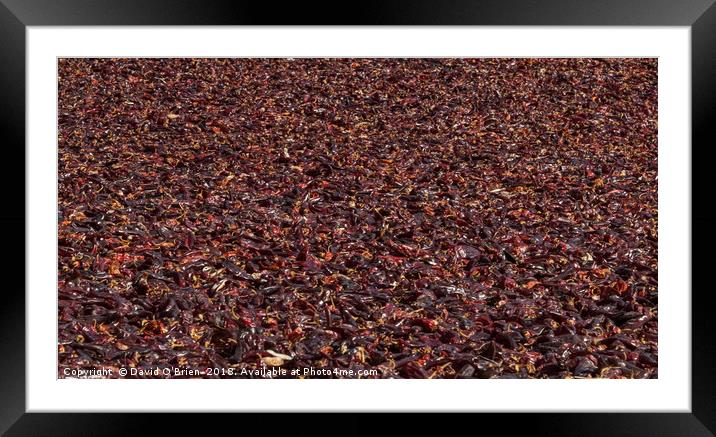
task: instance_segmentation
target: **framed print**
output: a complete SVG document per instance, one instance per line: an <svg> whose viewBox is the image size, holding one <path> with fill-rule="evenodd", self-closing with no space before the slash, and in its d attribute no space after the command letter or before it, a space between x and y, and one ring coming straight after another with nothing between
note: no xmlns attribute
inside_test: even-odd
<svg viewBox="0 0 716 437"><path fill-rule="evenodd" d="M500 425L511 412L510 430L553 435L713 435L710 300L706 281L712 236L705 155L713 91L715 10L709 1L683 4L547 2L537 7L530 2L368 3L345 16L325 5L294 5L278 11L248 3L202 5L192 2L110 3L3 1L2 13L4 126L7 148L25 163L5 171L7 236L24 224L23 258L8 249L3 327L2 425L9 435L133 432L138 422L177 425L161 413L331 412L333 420L358 426L374 412L468 412ZM427 426L405 417L394 430L416 432ZM310 429L316 418L292 415L290 422ZM232 415L211 415L213 422L233 421Z"/></svg>

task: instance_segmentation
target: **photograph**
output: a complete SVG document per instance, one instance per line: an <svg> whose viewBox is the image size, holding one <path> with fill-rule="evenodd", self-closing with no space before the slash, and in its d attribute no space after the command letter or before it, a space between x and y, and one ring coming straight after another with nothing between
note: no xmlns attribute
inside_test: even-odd
<svg viewBox="0 0 716 437"><path fill-rule="evenodd" d="M57 378L62 379L456 379L658 379L658 58L321 57L153 58L58 57L57 64L57 154L43 157L57 162Z"/></svg>

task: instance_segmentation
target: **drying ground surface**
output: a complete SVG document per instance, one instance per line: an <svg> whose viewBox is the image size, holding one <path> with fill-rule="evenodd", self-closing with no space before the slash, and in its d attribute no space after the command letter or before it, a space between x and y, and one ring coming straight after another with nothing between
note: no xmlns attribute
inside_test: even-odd
<svg viewBox="0 0 716 437"><path fill-rule="evenodd" d="M59 370L97 367L258 369L262 368L375 369L374 377L656 378L657 372L657 61L644 59L202 59L79 59L59 61Z"/></svg>

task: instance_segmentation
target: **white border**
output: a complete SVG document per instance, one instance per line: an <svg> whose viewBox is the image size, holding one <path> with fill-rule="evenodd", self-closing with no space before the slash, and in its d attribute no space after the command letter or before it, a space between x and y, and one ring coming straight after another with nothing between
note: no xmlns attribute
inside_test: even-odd
<svg viewBox="0 0 716 437"><path fill-rule="evenodd" d="M354 410L377 411L436 410L519 411L690 411L690 292L690 28L485 27L245 28L109 27L91 28L27 27L27 45L27 410L31 412L52 411L121 411ZM580 57L584 56L659 57L659 307L659 379L651 380L303 380L56 380L56 170L56 58L72 56L284 57L315 56L356 57L523 57Z"/></svg>

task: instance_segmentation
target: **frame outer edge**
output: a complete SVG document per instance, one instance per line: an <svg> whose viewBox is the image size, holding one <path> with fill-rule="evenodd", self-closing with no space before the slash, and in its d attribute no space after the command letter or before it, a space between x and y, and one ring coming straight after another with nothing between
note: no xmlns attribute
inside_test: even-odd
<svg viewBox="0 0 716 437"><path fill-rule="evenodd" d="M0 360L0 394L0 433L8 429L25 411L25 269L25 182L24 178L25 164L25 25L5 6L0 4L0 107L0 124L4 136L2 141L4 158L7 166L0 174L0 186L4 187L3 194L5 207L0 210L0 225L5 229L3 243L5 260L1 268L4 285L0 290L3 302L0 308L0 343L3 347L3 354ZM20 182L24 185L21 190L17 188ZM6 171L11 167L13 171Z"/></svg>
<svg viewBox="0 0 716 437"><path fill-rule="evenodd" d="M716 357L716 344L713 340L713 333L716 329L713 313L713 281L709 278L716 258L713 251L716 239L713 229L716 225L716 215L713 207L709 206L713 197L713 172L711 156L713 148L713 132L714 128L713 111L716 106L716 85L712 77L716 71L716 5L712 4L692 25L691 61L692 67L692 231L692 412L712 433L716 428L716 382L714 376L714 361Z"/></svg>
<svg viewBox="0 0 716 437"><path fill-rule="evenodd" d="M714 0L691 0L679 2L671 0L546 0L445 0L438 2L431 0L367 0L351 5L345 10L336 7L336 3L324 0L310 2L288 2L278 7L270 2L215 0L209 3L198 0L1 0L27 26L44 25L173 25L264 25L268 24L357 25L609 25L629 26L690 25Z"/></svg>
<svg viewBox="0 0 716 437"><path fill-rule="evenodd" d="M61 14L42 23L44 14L37 15L37 1L30 9L16 10L18 2L5 0L0 5L0 58L4 62L0 73L0 124L6 134L4 144L15 147L15 153L22 149L23 169L24 173L25 83L25 24L68 24L83 20L85 25L93 25L91 13L74 18ZM24 277L15 280L17 287L9 287L6 295L15 293L0 311L0 343L9 347L0 367L0 383L4 396L0 401L0 432L5 432L19 417L23 422L35 414L21 417L25 410L25 362L24 337L16 334L25 331L24 294L14 290L24 289ZM709 8L692 23L692 120L694 143L703 143L703 149L710 145L705 141L710 129L711 119L710 109L714 106L713 98L716 87L711 80L711 74L716 71L716 6L709 0ZM693 352L693 381L700 381L692 386L693 415L706 429L716 429L716 421L712 406L716 404L716 393L713 375L713 359L716 355L716 347L707 336L716 326L709 314L706 293L694 293ZM708 195L709 183L705 166L707 162L692 159L692 198L696 200L696 194ZM694 233L716 224L716 216L692 203ZM24 207L21 214L8 214L7 210L0 213L0 220L7 226L24 226ZM702 260L695 256L692 271L696 272L716 259L713 255ZM716 245L716 237L703 233L698 233L707 240L700 242L700 247ZM6 186L13 187L17 181L12 173L4 173L0 177L5 178ZM679 14L679 22L674 18L662 24L678 25L685 14ZM22 22L6 4L14 4L13 9L22 13ZM700 9L704 2L691 2L691 12L696 7ZM19 200L24 205L24 190L18 194ZM11 274L9 265L5 269L8 277L19 276ZM129 24L123 14L119 24ZM652 16L640 24L648 24L654 21ZM60 1L61 5L68 6L69 1ZM166 21L176 21L175 16ZM142 20L129 18L131 22ZM656 20L662 23L663 17ZM124 12L131 16L130 10ZM609 20L602 17L599 21Z"/></svg>

